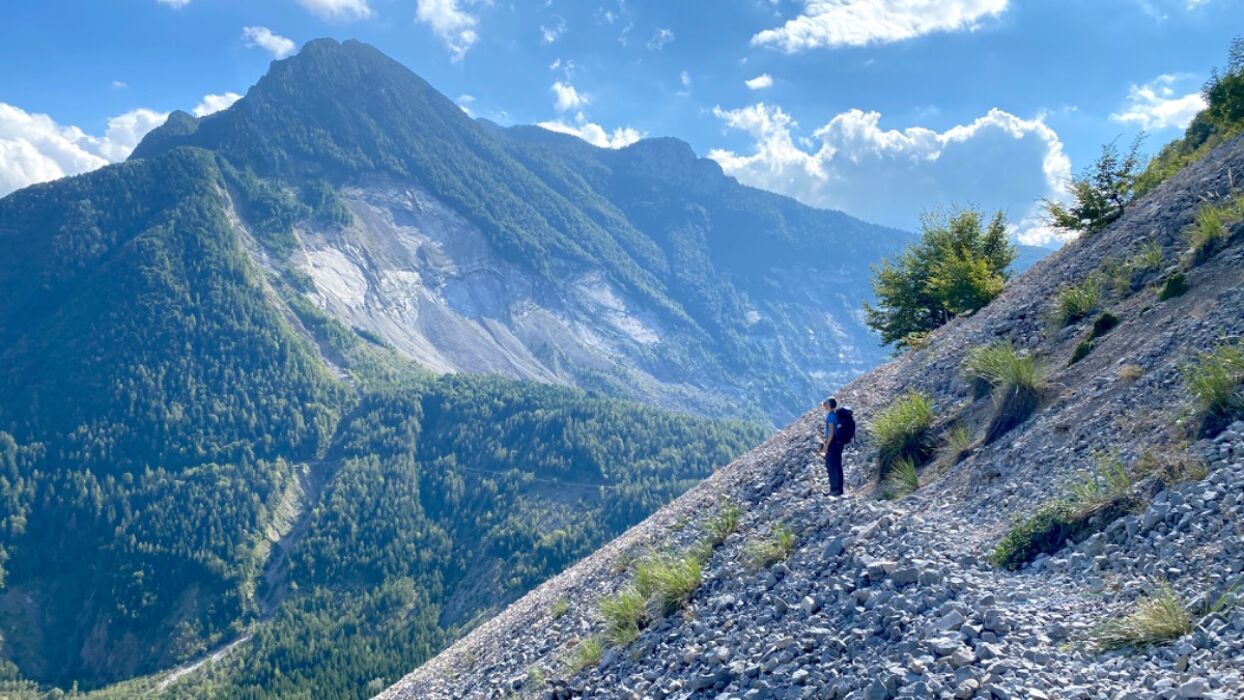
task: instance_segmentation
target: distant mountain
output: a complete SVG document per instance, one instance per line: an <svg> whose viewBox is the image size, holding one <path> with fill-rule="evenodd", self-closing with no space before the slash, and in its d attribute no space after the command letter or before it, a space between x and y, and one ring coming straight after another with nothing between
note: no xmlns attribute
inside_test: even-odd
<svg viewBox="0 0 1244 700"><path fill-rule="evenodd" d="M233 167L278 185L310 207L328 207L332 213L297 221L290 236L264 248L265 265L308 277L307 298L336 318L375 334L424 366L437 371L486 372L597 389L666 407L710 415L748 416L772 423L788 420L826 389L878 363L885 355L862 323L859 306L868 294L868 266L907 243L910 236L740 185L677 139L651 139L614 152L535 127L503 128L475 121L412 72L363 43L318 40L273 67L233 108L198 120L179 112L146 137L131 157L136 161L188 145L211 150Z"/></svg>

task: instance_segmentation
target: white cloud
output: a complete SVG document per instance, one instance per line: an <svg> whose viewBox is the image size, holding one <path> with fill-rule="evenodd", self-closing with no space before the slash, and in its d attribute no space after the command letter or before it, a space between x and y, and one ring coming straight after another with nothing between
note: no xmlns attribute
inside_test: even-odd
<svg viewBox="0 0 1244 700"><path fill-rule="evenodd" d="M1056 242L1059 235L1040 224L1040 197L1061 197L1070 179L1070 164L1058 135L1039 117L1027 120L996 109L972 122L940 132L917 126L901 130L880 128L880 113L851 110L838 115L813 132L811 139L795 139L798 125L781 107L760 103L734 110L714 109L714 114L730 128L746 131L755 139L752 153L742 154L719 148L708 153L727 173L750 185L792 196L809 205L842 210L866 220L910 230L916 228L921 212L943 205L977 205L987 209L1003 209L1018 224L1017 233L1026 242L1041 244Z"/></svg>
<svg viewBox="0 0 1244 700"><path fill-rule="evenodd" d="M580 93L574 86L566 82L558 81L551 86L551 90L556 96L554 107L559 112L563 112L580 109L585 106L590 102L590 96L584 93Z"/></svg>
<svg viewBox="0 0 1244 700"><path fill-rule="evenodd" d="M1187 76L1163 74L1147 84L1130 86L1128 97L1121 111L1110 115L1112 120L1127 124L1134 124L1145 130L1154 131L1173 127L1185 130L1197 113L1206 108L1207 104L1199 90L1180 95L1176 93L1174 86L1185 81Z"/></svg>
<svg viewBox="0 0 1244 700"><path fill-rule="evenodd" d="M136 109L109 119L104 136L92 136L75 126L60 125L47 115L30 113L0 101L0 196L28 185L89 171L126 158L143 136L166 119L167 114L145 109Z"/></svg>
<svg viewBox="0 0 1244 700"><path fill-rule="evenodd" d="M746 87L751 90L760 90L768 88L773 85L773 78L768 74L766 73L745 81Z"/></svg>
<svg viewBox="0 0 1244 700"><path fill-rule="evenodd" d="M373 13L367 0L298 0L299 4L312 13L325 19L336 20L334 19L349 20L366 19L371 17Z"/></svg>
<svg viewBox="0 0 1244 700"><path fill-rule="evenodd" d="M164 4L174 8L179 9L184 7L189 4L190 0L157 0L160 4Z"/></svg>
<svg viewBox="0 0 1244 700"><path fill-rule="evenodd" d="M804 0L806 5L802 13L780 27L761 31L752 37L751 44L759 46L775 46L788 53L823 47L864 46L872 44L897 42L936 32L977 29L983 19L997 16L1007 9L1009 0Z"/></svg>
<svg viewBox="0 0 1244 700"><path fill-rule="evenodd" d="M451 59L456 62L461 60L470 48L479 39L475 27L478 18L463 10L459 0L418 0L416 12L416 21L428 25L450 51Z"/></svg>
<svg viewBox="0 0 1244 700"><path fill-rule="evenodd" d="M554 16L554 20L549 26L543 25L540 26L541 36L541 43L546 44L552 44L566 31L567 27L565 20L559 16Z"/></svg>
<svg viewBox="0 0 1244 700"><path fill-rule="evenodd" d="M117 80L113 80L111 83L111 88L119 90L128 88L128 84L123 81Z"/></svg>
<svg viewBox="0 0 1244 700"><path fill-rule="evenodd" d="M685 88L689 88L692 81L690 75L687 70L682 70L679 76L681 85Z"/></svg>
<svg viewBox="0 0 1244 700"><path fill-rule="evenodd" d="M658 28L654 34L647 43L647 49L655 51L662 50L665 46L675 40L675 36L673 31L667 28Z"/></svg>
<svg viewBox="0 0 1244 700"><path fill-rule="evenodd" d="M259 47L268 51L277 59L281 59L295 52L296 45L292 40L274 33L266 27L260 26L247 26L242 29L242 37L248 47Z"/></svg>
<svg viewBox="0 0 1244 700"><path fill-rule="evenodd" d="M471 105L475 102L476 98L469 94L461 94L455 103L469 116L474 116L471 107Z"/></svg>
<svg viewBox="0 0 1244 700"><path fill-rule="evenodd" d="M192 113L195 117L203 117L228 108L234 103L242 97L240 94L228 91L222 94L209 94L205 95L198 105L193 108Z"/></svg>
<svg viewBox="0 0 1244 700"><path fill-rule="evenodd" d="M568 123L562 120L541 122L537 125L548 130L575 136L598 147L616 149L628 146L643 138L642 133L630 127L623 127L617 128L610 132L598 124L589 122L584 114L581 112L576 115L574 123Z"/></svg>

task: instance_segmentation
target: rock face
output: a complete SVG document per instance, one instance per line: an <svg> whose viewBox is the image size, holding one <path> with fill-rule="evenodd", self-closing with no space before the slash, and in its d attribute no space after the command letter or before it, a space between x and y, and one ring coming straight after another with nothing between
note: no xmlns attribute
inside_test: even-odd
<svg viewBox="0 0 1244 700"><path fill-rule="evenodd" d="M1244 333L1244 230L1207 263L1186 270L1191 292L1159 302L1154 286L1164 271L1139 284L1106 289L1100 307L1122 320L1085 358L1069 366L1068 358L1092 325L1092 316L1065 329L1050 319L1057 292L1157 242L1163 249L1163 269L1174 269L1186 247L1183 235L1203 197L1227 192L1233 172L1244 171L1244 140L1236 139L1174 177L1101 234L1077 241L1016 280L990 307L937 331L930 344L854 381L838 392L854 409L862 432L847 453L849 497L829 498L824 474L812 452L820 413L810 413L579 564L536 590L383 693L382 698L605 697L642 698L1224 698L1244 698L1244 607L1215 606L1244 575L1244 423L1237 422L1214 438L1177 444L1172 426L1192 410L1179 373L1197 352ZM940 431L959 421L981 434L989 405L973 395L958 371L967 349L1003 338L1032 353L1049 369L1054 391L1033 416L993 443L924 469L921 489L900 501L878 501L872 488L876 449L868 430L873 417L902 393L919 389L934 398ZM1143 482L1149 496L1139 512L1122 514L1099 531L1011 573L989 563L989 555L1014 518L1028 515L1106 451L1134 469L1144 452L1172 449L1209 468L1203 479ZM604 629L597 602L627 584L629 563L645 552L682 551L705 537L704 523L728 498L742 506L740 526L708 557L700 586L682 612L658 619L626 647L607 649L601 661L573 674L565 664L576 644ZM1168 581L1192 612L1193 632L1149 649L1104 652L1089 641L1100 624L1133 610L1159 579ZM757 570L744 565L749 544L765 539L780 522L792 528L797 541L788 559Z"/></svg>

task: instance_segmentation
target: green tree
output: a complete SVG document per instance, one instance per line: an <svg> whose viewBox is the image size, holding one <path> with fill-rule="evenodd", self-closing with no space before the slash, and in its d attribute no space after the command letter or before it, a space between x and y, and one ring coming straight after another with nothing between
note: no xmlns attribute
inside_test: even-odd
<svg viewBox="0 0 1244 700"><path fill-rule="evenodd" d="M1073 179L1068 191L1074 201L1071 205L1046 199L1045 206L1050 222L1058 228L1085 233L1095 233L1119 218L1136 195L1136 185L1145 165L1139 151L1145 136L1142 132L1134 141L1126 153L1121 152L1114 142L1105 145L1097 161Z"/></svg>
<svg viewBox="0 0 1244 700"><path fill-rule="evenodd" d="M877 301L876 305L865 305L867 324L882 335L883 342L902 348L911 346L920 337L959 315L970 313L982 307L999 294L1009 276L1008 268L1015 259L1016 250L1007 238L1005 216L998 211L986 228L981 212L973 208L927 215L922 219L922 237L895 260L885 260L875 271L873 286Z"/></svg>

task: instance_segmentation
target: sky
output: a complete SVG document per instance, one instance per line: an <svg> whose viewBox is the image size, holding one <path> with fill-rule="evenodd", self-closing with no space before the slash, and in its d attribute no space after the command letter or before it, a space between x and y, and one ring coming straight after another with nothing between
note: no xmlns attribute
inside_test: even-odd
<svg viewBox="0 0 1244 700"><path fill-rule="evenodd" d="M1146 153L1177 137L1203 104L1199 90L1214 66L1224 64L1233 33L1244 33L1244 0L44 0L0 5L0 195L30 184L95 169L124 159L143 136L176 108L202 115L226 108L259 79L272 61L290 56L307 40L324 36L367 41L421 75L470 114L506 125L531 123L575 134L601 147L623 147L645 136L677 136L742 182L885 225L916 231L923 212L966 206L1004 210L1020 242L1056 246L1063 238L1040 218L1040 200L1063 197L1070 177L1090 164L1108 141L1127 145L1144 130Z"/></svg>

